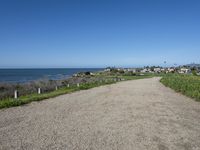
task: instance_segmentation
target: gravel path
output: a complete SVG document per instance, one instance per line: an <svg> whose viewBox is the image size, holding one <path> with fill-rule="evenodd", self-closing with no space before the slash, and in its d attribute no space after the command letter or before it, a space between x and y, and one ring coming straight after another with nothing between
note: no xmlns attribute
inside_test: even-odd
<svg viewBox="0 0 200 150"><path fill-rule="evenodd" d="M61 96L47 100L32 103L24 106L0 110L0 149L10 150L11 149L17 149L21 150L26 149L31 150L48 149L57 150L55 149L72 150L147 150L200 150L200 103L196 102L191 99L174 92L170 89L163 86L159 81L160 78L152 78L150 79L145 79L121 82L116 84L104 86Z"/></svg>

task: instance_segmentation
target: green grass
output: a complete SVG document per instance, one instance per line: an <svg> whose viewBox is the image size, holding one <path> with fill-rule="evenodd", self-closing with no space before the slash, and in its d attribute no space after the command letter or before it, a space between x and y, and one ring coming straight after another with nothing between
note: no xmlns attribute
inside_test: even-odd
<svg viewBox="0 0 200 150"><path fill-rule="evenodd" d="M19 97L18 99L8 98L10 99L1 100L0 103L0 108L6 108L10 107L23 105L29 103L33 101L38 101L46 99L51 98L64 94L70 93L79 90L76 88L72 88L66 89L68 88L61 88L63 89L59 89L59 90L47 93L39 94L35 94Z"/></svg>
<svg viewBox="0 0 200 150"><path fill-rule="evenodd" d="M197 101L200 101L200 78L199 76L187 75L173 74L175 75L169 75L163 76L162 80L161 78L161 83L162 83L166 86L171 88L178 92L179 92L189 97L193 98Z"/></svg>
<svg viewBox="0 0 200 150"><path fill-rule="evenodd" d="M100 83L94 82L96 83L88 83L80 84L80 87L73 86L73 87L68 88L66 87L59 89L56 91L46 93L38 94L33 94L25 96L22 96L17 99L9 98L4 100L0 100L0 109L2 108L6 108L11 107L18 106L22 105L27 104L33 101L40 101L46 99L55 97L61 95L66 94L77 91L82 90L84 90L96 87L103 85L115 83L114 81L108 80L110 81Z"/></svg>
<svg viewBox="0 0 200 150"><path fill-rule="evenodd" d="M0 100L0 109L2 108L6 108L23 105L35 101L40 101L46 99L55 97L61 95L70 93L81 90L85 90L100 86L108 84L110 84L117 83L111 79L113 79L113 77L117 77L117 76L108 76L107 79L107 81L99 82L88 83L80 84L80 87L72 86L74 87L66 88L68 87L61 88L56 91L46 93L38 94L34 94L30 95L22 96L17 99L9 98L4 100ZM151 75L146 75L142 76L118 76L120 78L122 78L126 80L131 80L140 79L149 78L153 76Z"/></svg>
<svg viewBox="0 0 200 150"><path fill-rule="evenodd" d="M145 74L142 76L119 76L119 77L124 79L127 80L131 80L142 79L154 77L154 75L152 74Z"/></svg>

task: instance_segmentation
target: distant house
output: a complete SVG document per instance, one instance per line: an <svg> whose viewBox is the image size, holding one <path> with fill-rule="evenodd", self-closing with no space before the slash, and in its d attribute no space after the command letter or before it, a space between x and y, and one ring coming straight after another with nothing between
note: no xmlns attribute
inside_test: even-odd
<svg viewBox="0 0 200 150"><path fill-rule="evenodd" d="M161 72L165 72L166 71L163 67L161 70Z"/></svg>
<svg viewBox="0 0 200 150"><path fill-rule="evenodd" d="M167 73L171 73L175 72L175 69L173 68L168 68L166 72Z"/></svg>
<svg viewBox="0 0 200 150"><path fill-rule="evenodd" d="M126 70L129 72L136 73L136 69L130 68Z"/></svg>
<svg viewBox="0 0 200 150"><path fill-rule="evenodd" d="M186 74L191 73L191 70L187 68L181 68L179 71L180 74Z"/></svg>
<svg viewBox="0 0 200 150"><path fill-rule="evenodd" d="M160 73L161 72L161 68L154 68L154 72L156 73Z"/></svg>
<svg viewBox="0 0 200 150"><path fill-rule="evenodd" d="M143 68L145 69L141 70L142 73L147 73L151 72L151 69L147 68Z"/></svg>
<svg viewBox="0 0 200 150"><path fill-rule="evenodd" d="M125 72L126 69L122 68L117 68L117 71L120 72L120 73Z"/></svg>

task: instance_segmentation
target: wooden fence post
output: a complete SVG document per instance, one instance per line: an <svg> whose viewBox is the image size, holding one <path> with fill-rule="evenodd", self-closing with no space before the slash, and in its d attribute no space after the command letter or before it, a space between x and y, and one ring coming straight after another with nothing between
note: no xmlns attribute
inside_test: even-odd
<svg viewBox="0 0 200 150"><path fill-rule="evenodd" d="M18 91L16 89L14 92L14 99L17 99L18 97Z"/></svg>
<svg viewBox="0 0 200 150"><path fill-rule="evenodd" d="M38 94L41 94L41 88L38 88Z"/></svg>

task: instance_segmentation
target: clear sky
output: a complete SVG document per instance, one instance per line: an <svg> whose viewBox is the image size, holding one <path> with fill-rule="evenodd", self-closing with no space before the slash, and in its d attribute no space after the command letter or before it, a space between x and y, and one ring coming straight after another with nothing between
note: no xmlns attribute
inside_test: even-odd
<svg viewBox="0 0 200 150"><path fill-rule="evenodd" d="M187 64L193 62L200 63L200 0L0 0L0 68L9 68L18 67L23 68L32 67L36 68L40 67L104 67L109 66L132 67L147 65L163 65L164 60L169 64Z"/></svg>

